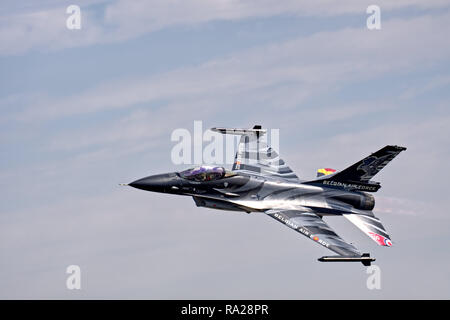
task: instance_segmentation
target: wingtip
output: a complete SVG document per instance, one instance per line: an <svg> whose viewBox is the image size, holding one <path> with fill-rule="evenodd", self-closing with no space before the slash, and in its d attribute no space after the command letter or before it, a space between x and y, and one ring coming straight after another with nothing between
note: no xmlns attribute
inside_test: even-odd
<svg viewBox="0 0 450 320"><path fill-rule="evenodd" d="M360 256L325 256L318 259L318 261L323 262L360 262L365 266L370 266L372 262L373 262L377 259L370 257L370 253L364 253Z"/></svg>

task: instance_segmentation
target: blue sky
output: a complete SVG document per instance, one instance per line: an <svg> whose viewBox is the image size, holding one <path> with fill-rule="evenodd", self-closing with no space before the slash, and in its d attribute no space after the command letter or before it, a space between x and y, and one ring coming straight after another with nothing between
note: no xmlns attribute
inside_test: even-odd
<svg viewBox="0 0 450 320"><path fill-rule="evenodd" d="M3 1L0 5L0 151L0 186L3 197L0 208L0 298L445 298L449 299L450 288L448 243L450 222L446 205L450 130L450 41L450 7L447 1L339 1L218 1L189 0L156 1ZM184 169L171 163L171 132L177 128L193 129L194 120L203 120L203 127L248 127L257 124L280 130L281 155L302 179L312 178L319 167L343 168L387 144L400 144L409 148L376 177L384 186L376 195L375 213L383 222L395 242L393 248L380 248L341 218L329 219L340 235L376 257L383 273L382 290L374 292L365 288L366 272L360 265L321 265L315 260L327 252L260 214L242 215L197 208L191 199L142 192L117 186L148 174ZM71 264L81 265L83 289L77 293L65 289L65 268ZM79 4L82 14L82 30L66 29L66 6ZM381 30L371 31L366 28L366 8L371 3L381 7Z"/></svg>

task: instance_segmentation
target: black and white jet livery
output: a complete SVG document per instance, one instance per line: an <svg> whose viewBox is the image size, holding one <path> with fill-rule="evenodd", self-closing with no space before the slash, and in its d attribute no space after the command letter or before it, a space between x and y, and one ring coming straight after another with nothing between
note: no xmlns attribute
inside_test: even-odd
<svg viewBox="0 0 450 320"><path fill-rule="evenodd" d="M217 209L247 212L262 212L337 254L333 256L325 256L317 260L324 262L341 261L358 261L368 266L374 259L367 253L362 254L356 247L345 241L324 222L323 217L329 215L338 215L346 218L381 246L391 246L392 242L384 227L372 211L375 205L374 196L368 192L376 192L381 184L370 180L406 147L388 145L349 167L341 171L326 168L318 170L317 179L302 182L272 148L268 146L264 137L266 130L257 125L250 129L238 129L212 128L213 131L241 136L234 162L231 171L219 166L202 166L179 172L155 175L136 180L128 185L142 190L192 196L197 206Z"/></svg>

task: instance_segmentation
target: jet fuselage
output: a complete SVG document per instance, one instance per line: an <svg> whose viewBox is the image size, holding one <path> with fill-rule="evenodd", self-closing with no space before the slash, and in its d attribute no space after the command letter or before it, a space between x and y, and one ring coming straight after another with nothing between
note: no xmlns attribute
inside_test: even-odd
<svg viewBox="0 0 450 320"><path fill-rule="evenodd" d="M290 182L267 178L252 174L234 173L230 176L210 181L196 181L183 178L178 171L150 176L131 182L130 186L147 191L192 196L197 206L223 210L251 212L256 211L264 211L270 209L311 209L322 215L329 215L355 213L369 214L374 206L374 199L372 195L358 191L351 191L320 185Z"/></svg>

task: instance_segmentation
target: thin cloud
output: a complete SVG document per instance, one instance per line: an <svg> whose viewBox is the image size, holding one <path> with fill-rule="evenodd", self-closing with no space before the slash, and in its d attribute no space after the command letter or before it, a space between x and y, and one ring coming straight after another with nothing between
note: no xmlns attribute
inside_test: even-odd
<svg viewBox="0 0 450 320"><path fill-rule="evenodd" d="M82 9L82 29L75 32L67 30L65 23L68 16L60 2L47 2L46 8L31 6L26 6L18 10L14 5L9 11L13 14L0 16L0 42L2 46L0 50L0 55L10 55L23 54L31 50L47 51L98 44L122 42L146 34L174 26L188 26L223 20L231 21L259 17L269 17L283 14L301 16L336 16L348 14L355 14L366 15L365 10L371 1L352 0L342 1L337 4L333 1L328 0L306 1L289 0L281 2L270 0L230 0L159 0L151 1L137 0L132 2L119 0L107 4L103 1L81 1L79 4ZM423 9L448 7L447 1L443 0L424 1L416 0L388 1L380 0L377 4L383 8L383 12L401 9L407 7L414 7Z"/></svg>
<svg viewBox="0 0 450 320"><path fill-rule="evenodd" d="M234 96L254 90L262 90L266 87L289 83L296 87L295 94L306 97L334 88L346 83L379 77L390 72L407 70L412 66L424 66L435 64L450 54L450 46L446 40L450 27L447 23L449 14L433 16L426 16L405 20L393 20L384 23L385 29L375 34L363 29L345 29L332 32L324 32L279 43L255 48L193 67L185 68L146 78L105 83L93 89L62 100L38 102L31 107L10 117L26 121L42 120L114 109L127 108L137 104L163 100L176 101L191 101L195 99L212 97L217 100L219 96ZM439 50L427 50L432 47L439 47ZM347 39L353 39L350 44Z"/></svg>

